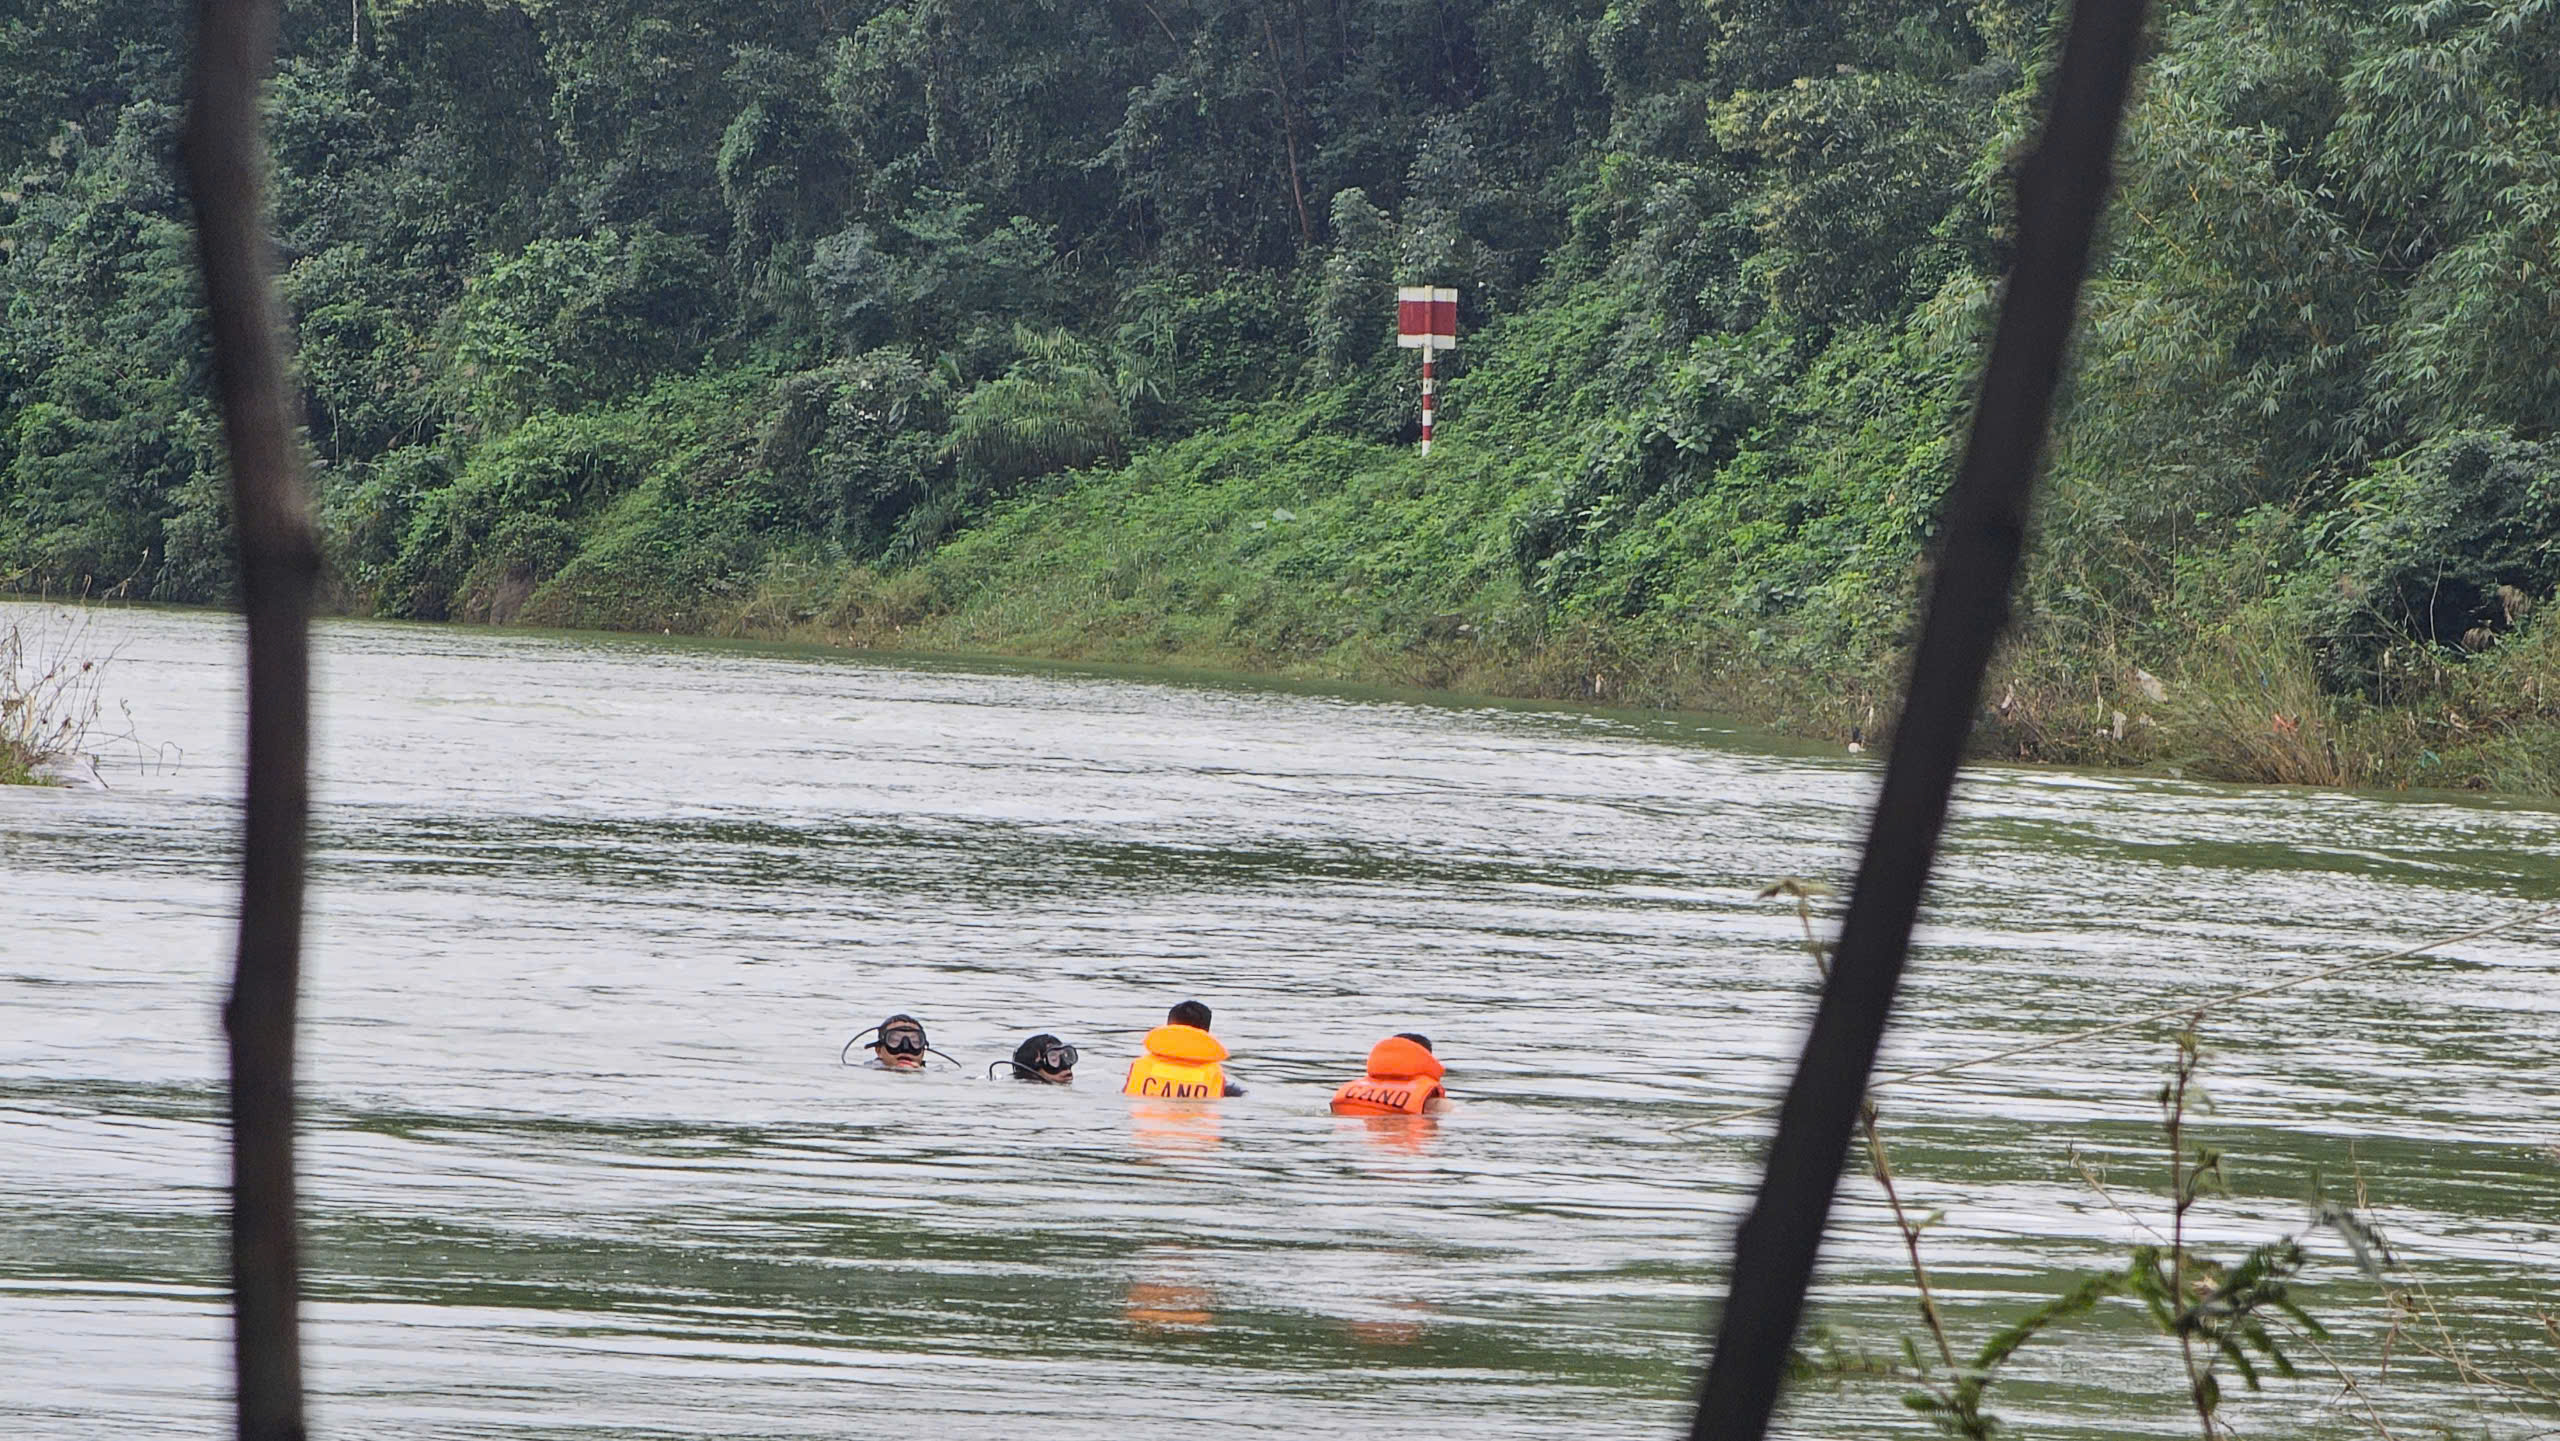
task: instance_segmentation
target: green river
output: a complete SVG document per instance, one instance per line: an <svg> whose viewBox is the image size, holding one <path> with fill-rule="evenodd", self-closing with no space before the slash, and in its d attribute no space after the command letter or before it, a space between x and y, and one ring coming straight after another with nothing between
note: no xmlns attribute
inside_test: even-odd
<svg viewBox="0 0 2560 1441"><path fill-rule="evenodd" d="M1705 1322L1768 1121L1707 1122L1780 1088L1814 995L1792 911L1754 893L1776 876L1844 877L1879 775L1873 758L1789 745L1699 719L616 637L331 622L320 631L317 810L304 1036L307 1329L316 1434L362 1438L1239 1437L1667 1438L1683 1425ZM18 1438L206 1437L228 1426L218 1002L227 978L240 756L238 623L217 613L106 611L82 643L112 653L100 788L0 788L0 1405ZM2306 1227L2309 1195L2366 1196L2422 1322L2405 1328L2334 1237L2314 1234L2298 1297L2332 1334L2257 1394L2226 1377L2227 1419L2244 1436L2559 1435L2560 924L2485 938L2224 1009L2207 1018L2204 1138L2227 1153L2232 1193L2199 1206L2193 1229L2216 1256ZM2478 925L2560 897L2560 827L2528 806L1990 768L1970 774L1888 1048L1888 1071L1969 1057ZM1984 1335L2166 1224L2157 1091L2173 1056L2165 1024L1887 1091L1884 1126L1960 1344ZM2116 1300L2022 1352L1990 1402L2018 1436L2196 1436L2176 1347ZM1843 1347L1885 1362L1917 1328L1900 1238L1863 1169L1845 1182L1815 1307ZM1211 1003L1245 1098L1150 1112L1116 1094L1139 1035L1188 996ZM1456 1104L1426 1126L1333 1118L1324 1102L1375 1038L1405 1028L1434 1036ZM1802 1387L1780 1425L1794 1438L1931 1434L1891 1379ZM968 1069L905 1077L839 1065L843 1042L891 1011L914 1012ZM1085 1049L1071 1089L985 1081L979 1068L1042 1029ZM2423 1353L2465 1347L2472 1378Z"/></svg>

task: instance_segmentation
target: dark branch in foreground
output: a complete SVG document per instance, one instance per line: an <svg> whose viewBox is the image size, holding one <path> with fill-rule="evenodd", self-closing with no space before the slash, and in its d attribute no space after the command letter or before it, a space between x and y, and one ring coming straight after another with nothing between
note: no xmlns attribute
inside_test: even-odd
<svg viewBox="0 0 2560 1441"><path fill-rule="evenodd" d="M242 1441L297 1441L304 1435L294 1154L294 1051L308 799L308 619L319 554L305 494L268 255L262 187L266 163L259 127L258 92L275 54L276 12L273 0L200 0L194 78L184 142L220 401L230 459L249 659L246 821L237 969L224 1014L230 1049L233 1157L232 1262L236 1312L237 1432Z"/></svg>
<svg viewBox="0 0 2560 1441"><path fill-rule="evenodd" d="M1890 1011L1993 648L2007 626L2032 489L2095 227L2110 184L2113 149L2145 11L2141 0L2076 0L2044 139L2019 172L2017 253L1957 483L1949 498L1937 575L1891 757L1829 978L1785 1101L1758 1197L1737 1236L1730 1286L1691 1432L1694 1441L1760 1441L1774 1407L1850 1138Z"/></svg>

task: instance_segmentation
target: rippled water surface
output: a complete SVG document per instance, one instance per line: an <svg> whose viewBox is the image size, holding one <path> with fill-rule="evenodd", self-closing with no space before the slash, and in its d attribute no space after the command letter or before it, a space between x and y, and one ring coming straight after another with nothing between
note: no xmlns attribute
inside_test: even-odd
<svg viewBox="0 0 2560 1441"><path fill-rule="evenodd" d="M311 1368L319 1429L343 1437L1645 1436L1679 1426L1707 1307L1767 1122L1698 1123L1774 1094L1812 999L1791 913L1752 894L1773 876L1843 874L1876 778L1866 760L1779 751L1700 722L618 639L337 623L326 628L305 1048ZM108 789L0 789L0 1403L18 1437L202 1437L226 1423L217 1005L226 974L238 772L237 625L212 614L111 612L89 622L112 667ZM2464 928L2560 896L2560 835L2548 810L1992 770L1972 776L1887 1058L1890 1069L1965 1057ZM2548 926L2233 1006L2208 1020L2209 1139L2229 1153L2234 1194L2197 1212L2221 1255L2302 1226L2314 1175L2340 1197L2361 1183L2412 1277L2496 1375L2529 1378L2556 1353L2536 1322L2560 1274L2560 928ZM2154 1093L2170 1056L2161 1026L1888 1092L1885 1121L1959 1339L1979 1337L2164 1224ZM2115 1302L2023 1355L1992 1406L2031 1435L2195 1434L2174 1350ZM1863 1175L1846 1184L1819 1309L1851 1348L1894 1357L1911 1315L1900 1241ZM972 1072L1040 1029L1084 1046L1074 1089L844 1069L839 1045L891 1010L913 1011ZM1150 1111L1113 1093L1138 1037L1177 998L1210 1001L1246 1098ZM1459 1103L1425 1128L1331 1118L1323 1101L1378 1035L1412 1027L1435 1037ZM2560 1423L2524 1390L2461 1386L2413 1356L2369 1392L2400 1434L2528 1435ZM2304 1377L2230 1407L2246 1435L2357 1435L2360 1405L2307 1353ZM2388 1313L2336 1244L2317 1242L2303 1292L2344 1363L2375 1354ZM1926 1433L1888 1382L1805 1393L1786 1422L1798 1437Z"/></svg>

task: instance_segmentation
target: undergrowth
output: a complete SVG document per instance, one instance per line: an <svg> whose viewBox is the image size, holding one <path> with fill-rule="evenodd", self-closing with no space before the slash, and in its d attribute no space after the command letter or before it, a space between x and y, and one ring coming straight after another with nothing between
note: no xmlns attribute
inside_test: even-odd
<svg viewBox="0 0 2560 1441"><path fill-rule="evenodd" d="M810 546L776 549L741 588L709 599L705 630L867 647L1145 663L1621 705L1708 710L1811 737L1875 739L1890 719L1922 582L1918 545L1866 567L1836 566L1820 593L1773 601L1758 592L1774 566L1813 574L1838 538L1826 530L1781 543L1733 521L1729 497L1666 499L1645 550L1621 527L1567 601L1557 599L1553 566L1521 566L1516 542L1545 519L1576 439L1514 431L1437 442L1433 453L1331 433L1319 404L1273 404L1112 467L1055 476L981 507L951 539L907 564L863 562ZM2183 586L2143 614L2109 612L2049 561L2030 579L2020 628L1983 698L1975 752L1985 758L2162 769L2206 779L2334 786L2430 787L2560 796L2560 609L2516 597L2502 622L2452 649L2411 636L2374 648L2368 670L2388 683L2363 690L2324 674L2315 553L2265 537L2289 518L2185 563Z"/></svg>
<svg viewBox="0 0 2560 1441"><path fill-rule="evenodd" d="M98 656L84 615L50 609L36 619L0 619L0 784L37 784L45 782L53 769L79 758L103 707L101 688L108 657Z"/></svg>

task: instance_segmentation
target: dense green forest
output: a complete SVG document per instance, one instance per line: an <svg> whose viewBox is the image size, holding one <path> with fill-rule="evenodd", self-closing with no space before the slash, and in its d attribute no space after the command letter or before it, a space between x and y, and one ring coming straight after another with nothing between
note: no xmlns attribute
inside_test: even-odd
<svg viewBox="0 0 2560 1441"><path fill-rule="evenodd" d="M388 616L788 634L878 644L1171 661L1727 709L1841 735L1890 697L2006 257L2009 162L2033 132L2058 20L2048 3L1890 0L804 0L358 0L287 6L286 53L270 93L277 235L339 605ZM2560 365L2560 0L2191 0L2159 7L2055 447L2021 633L1990 711L1989 745L2033 757L2182 763L2209 775L2560 789ZM177 161L184 8L126 0L19 0L0 20L0 584L153 600L220 601L230 584L224 493ZM1414 454L1416 365L1391 334L1397 282L1459 286L1467 336L1448 366L1435 453Z"/></svg>

